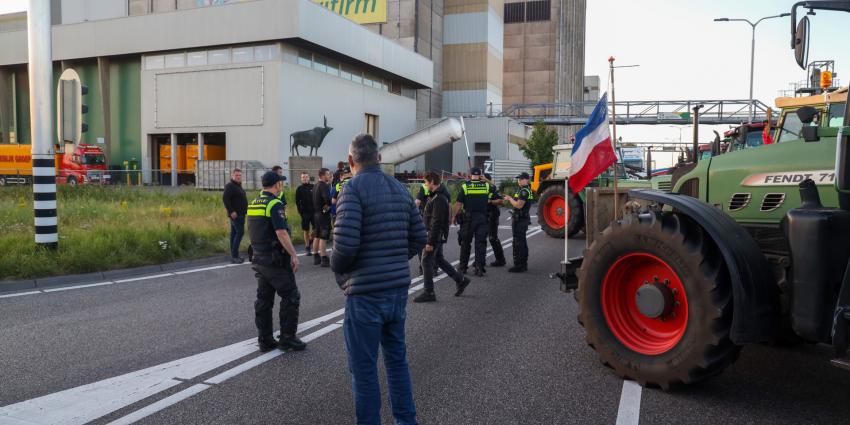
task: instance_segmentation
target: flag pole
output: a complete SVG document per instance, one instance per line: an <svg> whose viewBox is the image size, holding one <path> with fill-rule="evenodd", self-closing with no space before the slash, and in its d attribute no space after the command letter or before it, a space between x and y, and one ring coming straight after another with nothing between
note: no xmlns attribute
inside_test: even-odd
<svg viewBox="0 0 850 425"><path fill-rule="evenodd" d="M564 227L565 236L564 239L564 264L566 265L570 264L568 253L569 239L569 222L571 211L569 204L569 177L563 186L565 187L564 196L566 212Z"/></svg>
<svg viewBox="0 0 850 425"><path fill-rule="evenodd" d="M612 118L612 132L613 132L611 141L614 152L617 159L613 166L613 179L614 199L613 203L614 209L614 221L617 221L619 208L618 207L619 200L618 191L618 167L619 157L617 149L617 132L615 86L614 69L614 63L615 59L612 55L609 59L609 66L611 98Z"/></svg>

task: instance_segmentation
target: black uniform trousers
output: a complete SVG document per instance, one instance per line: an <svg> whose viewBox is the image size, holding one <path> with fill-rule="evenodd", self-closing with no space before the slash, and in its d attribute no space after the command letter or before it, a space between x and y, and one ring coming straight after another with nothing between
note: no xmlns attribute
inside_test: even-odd
<svg viewBox="0 0 850 425"><path fill-rule="evenodd" d="M271 340L273 336L273 313L275 294L281 296L281 304L279 316L281 335L294 336L297 330L300 304L300 293L297 287L294 274L290 268L266 266L255 264L253 268L258 282L257 297L255 304L255 320L260 340Z"/></svg>
<svg viewBox="0 0 850 425"><path fill-rule="evenodd" d="M485 211L481 213L468 213L463 217L464 222L461 228L463 236L460 253L460 268L465 270L470 257L473 238L475 243L475 260L474 264L481 270L485 269L488 226L488 215Z"/></svg>
<svg viewBox="0 0 850 425"><path fill-rule="evenodd" d="M521 216L515 213L512 222L512 232L513 254L514 266L527 266L528 256L528 248L526 234L530 224L530 218L527 216Z"/></svg>
<svg viewBox="0 0 850 425"><path fill-rule="evenodd" d="M434 277L440 268L451 278L456 282L461 282L463 277L444 257L443 250L444 243L439 242L434 245L432 252L423 252L422 258L424 273L424 287L426 291L433 292L434 288Z"/></svg>
<svg viewBox="0 0 850 425"><path fill-rule="evenodd" d="M500 212L497 208L490 210L488 217L488 238L493 251L496 263L505 263L505 258L502 246L498 236Z"/></svg>

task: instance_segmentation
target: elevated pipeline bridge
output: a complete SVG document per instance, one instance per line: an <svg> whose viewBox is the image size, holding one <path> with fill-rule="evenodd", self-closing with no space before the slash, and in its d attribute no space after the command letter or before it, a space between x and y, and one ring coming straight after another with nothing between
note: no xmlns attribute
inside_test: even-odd
<svg viewBox="0 0 850 425"><path fill-rule="evenodd" d="M743 100L680 100L658 101L616 101L617 124L672 125L685 125L692 124L692 109L699 105L703 105L699 117L700 124L713 125L735 125L748 122L751 106L754 112L753 123L767 120L769 106L755 99L751 104L749 100ZM572 102L568 103L514 104L503 110L499 115L513 118L530 125L542 120L546 125L584 125L597 102ZM609 117L612 117L611 110L612 105L609 101ZM773 111L771 118L776 120L777 114Z"/></svg>

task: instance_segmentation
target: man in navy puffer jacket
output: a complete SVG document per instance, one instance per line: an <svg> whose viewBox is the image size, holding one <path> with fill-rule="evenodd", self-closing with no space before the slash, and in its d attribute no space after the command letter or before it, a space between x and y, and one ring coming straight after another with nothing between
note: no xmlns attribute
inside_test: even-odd
<svg viewBox="0 0 850 425"><path fill-rule="evenodd" d="M426 243L426 232L419 212L406 187L380 170L377 142L369 135L358 135L349 147L349 162L355 175L348 183L338 200L331 267L336 274L337 282L347 295L344 323L344 333L354 392L357 424L381 424L381 398L377 367L378 348L382 347L389 388L390 402L395 422L400 425L416 424L416 416L406 352L405 334L404 330L408 290L411 281L409 260L423 249Z"/></svg>

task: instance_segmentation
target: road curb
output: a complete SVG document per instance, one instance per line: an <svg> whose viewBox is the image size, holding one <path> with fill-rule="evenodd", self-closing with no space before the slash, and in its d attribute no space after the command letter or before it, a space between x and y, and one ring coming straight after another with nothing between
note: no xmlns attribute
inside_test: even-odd
<svg viewBox="0 0 850 425"><path fill-rule="evenodd" d="M4 294L26 290L50 288L64 286L104 282L163 272L174 272L201 266L208 266L229 263L229 257L225 255L215 256L192 260L185 260L158 265L150 265L131 268L81 274L48 277L36 279L30 279L10 281L0 281L0 294Z"/></svg>

